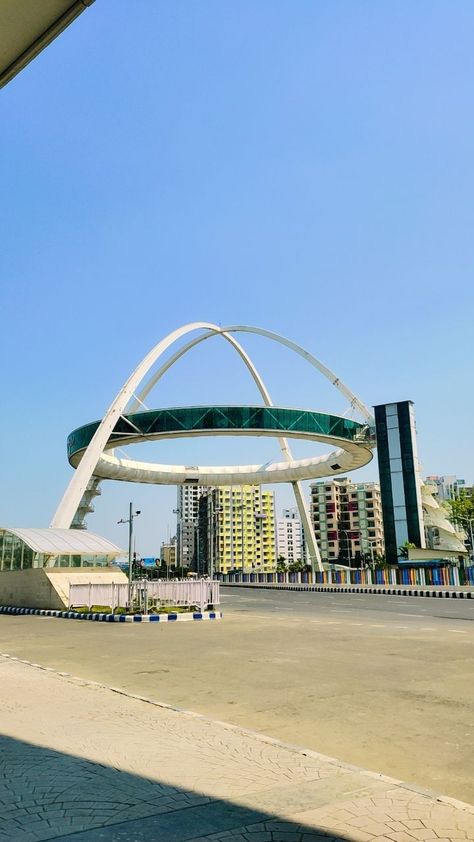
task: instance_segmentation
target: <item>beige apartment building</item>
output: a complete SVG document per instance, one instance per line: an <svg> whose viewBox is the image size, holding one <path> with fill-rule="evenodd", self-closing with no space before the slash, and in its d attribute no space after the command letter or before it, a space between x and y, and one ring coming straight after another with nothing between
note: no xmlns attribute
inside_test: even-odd
<svg viewBox="0 0 474 842"><path fill-rule="evenodd" d="M311 500L310 507L313 526L323 561L344 563L359 567L362 558L367 562L384 554L384 540L380 488L377 483L354 483L346 477L329 481L319 481L311 484Z"/></svg>

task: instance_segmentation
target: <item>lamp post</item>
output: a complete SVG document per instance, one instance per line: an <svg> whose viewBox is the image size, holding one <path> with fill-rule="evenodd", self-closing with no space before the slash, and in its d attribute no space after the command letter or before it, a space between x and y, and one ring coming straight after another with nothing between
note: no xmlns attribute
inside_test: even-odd
<svg viewBox="0 0 474 842"><path fill-rule="evenodd" d="M197 517L194 522L194 548L196 568L197 578L199 578L200 566L200 549L199 526L199 520Z"/></svg>
<svg viewBox="0 0 474 842"><path fill-rule="evenodd" d="M261 505L260 507L260 511L254 514L254 528L256 533L257 522L260 526L259 531L262 549L262 555L263 553L263 544L264 538L263 533L264 521L267 517L266 513L261 511ZM252 572L254 572L253 565L252 561Z"/></svg>
<svg viewBox="0 0 474 842"><path fill-rule="evenodd" d="M129 580L129 604L131 604L132 584L133 567L132 562L132 553L133 531L133 519L141 514L140 510L133 511L133 503L130 501L129 508L129 519L122 519L117 522L118 524L125 523L129 523L129 533L128 556Z"/></svg>
<svg viewBox="0 0 474 842"><path fill-rule="evenodd" d="M177 526L179 525L179 530L177 527L178 542L178 552L177 567L181 566L181 572L183 576L183 531L182 510L178 507L175 509L173 509L173 513L179 515L179 521L177 522Z"/></svg>
<svg viewBox="0 0 474 842"><path fill-rule="evenodd" d="M349 539L347 530L341 528L340 527L338 531L346 536L346 544L348 552L348 558L349 563L348 565L350 569L351 567L351 563L352 559L351 552L351 544L350 539Z"/></svg>
<svg viewBox="0 0 474 842"><path fill-rule="evenodd" d="M212 582L214 575L214 552L216 548L216 543L215 539L216 533L216 523L218 514L223 511L223 507L219 505L214 506L214 491L211 490L209 504L209 528L208 532L209 538L209 577Z"/></svg>
<svg viewBox="0 0 474 842"><path fill-rule="evenodd" d="M239 503L241 504L236 504L235 509L240 511L241 527L241 562L242 578L244 573L244 510L245 506L243 502Z"/></svg>
<svg viewBox="0 0 474 842"><path fill-rule="evenodd" d="M365 543L368 545L369 549L371 564L372 569L373 569L375 565L374 552L374 547L377 543L377 540L365 539Z"/></svg>
<svg viewBox="0 0 474 842"><path fill-rule="evenodd" d="M471 547L471 552L470 554L471 560L474 560L474 537L473 528L474 518L469 518L458 516L454 519L457 521L461 521L468 524L470 537Z"/></svg>

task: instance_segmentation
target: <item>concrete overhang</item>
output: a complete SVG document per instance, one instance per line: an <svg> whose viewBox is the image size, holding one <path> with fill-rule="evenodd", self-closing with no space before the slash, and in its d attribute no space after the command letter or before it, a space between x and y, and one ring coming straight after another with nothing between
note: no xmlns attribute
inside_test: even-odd
<svg viewBox="0 0 474 842"><path fill-rule="evenodd" d="M0 7L0 88L5 86L12 79L88 7L93 4L94 0L2 0Z"/></svg>
<svg viewBox="0 0 474 842"><path fill-rule="evenodd" d="M459 557L465 557L469 555L466 549L465 551L459 550L421 548L408 548L408 561L441 560L446 560L450 559L455 560Z"/></svg>

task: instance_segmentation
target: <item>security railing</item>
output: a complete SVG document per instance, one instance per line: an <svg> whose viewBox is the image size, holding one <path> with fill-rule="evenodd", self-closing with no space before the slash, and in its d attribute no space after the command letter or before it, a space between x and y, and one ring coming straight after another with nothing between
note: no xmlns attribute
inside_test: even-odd
<svg viewBox="0 0 474 842"><path fill-rule="evenodd" d="M108 607L113 613L117 608L137 609L144 613L159 611L160 607L195 607L202 613L208 607L220 604L220 585L219 581L203 580L180 580L176 581L162 580L149 580L143 579L129 583L116 583L98 584L93 582L78 584L70 584L69 589L69 608L84 606L90 610L92 606Z"/></svg>

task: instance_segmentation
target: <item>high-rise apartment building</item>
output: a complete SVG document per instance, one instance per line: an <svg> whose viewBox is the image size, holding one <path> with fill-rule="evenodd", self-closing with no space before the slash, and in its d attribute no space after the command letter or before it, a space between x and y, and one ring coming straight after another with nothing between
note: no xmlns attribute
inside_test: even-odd
<svg viewBox="0 0 474 842"><path fill-rule="evenodd" d="M458 498L462 492L469 492L469 488L466 484L464 479L460 479L453 475L442 476L435 475L426 477L424 481L426 485L433 486L436 488L436 498L441 502Z"/></svg>
<svg viewBox="0 0 474 842"><path fill-rule="evenodd" d="M195 566L197 552L196 543L196 539L199 511L199 499L201 495L207 491L207 487L192 483L177 486L177 506L176 510L177 518L177 563L185 567L191 567Z"/></svg>
<svg viewBox="0 0 474 842"><path fill-rule="evenodd" d="M265 490L256 485L243 485L245 486L220 487L208 490L201 496L199 506L199 528L198 569L209 573L211 569L217 572L225 573L231 570L238 570L246 572L273 572L276 568L276 544L274 502L273 492Z"/></svg>
<svg viewBox="0 0 474 842"><path fill-rule="evenodd" d="M304 549L301 523L297 509L284 509L282 513L282 517L277 520L277 557L282 558L289 564L302 560L304 555Z"/></svg>
<svg viewBox="0 0 474 842"><path fill-rule="evenodd" d="M375 483L355 483L345 477L329 481L319 481L311 484L311 516L316 537L323 561L348 563L352 566L357 566L362 558L368 560L384 553L384 540L380 486Z"/></svg>

